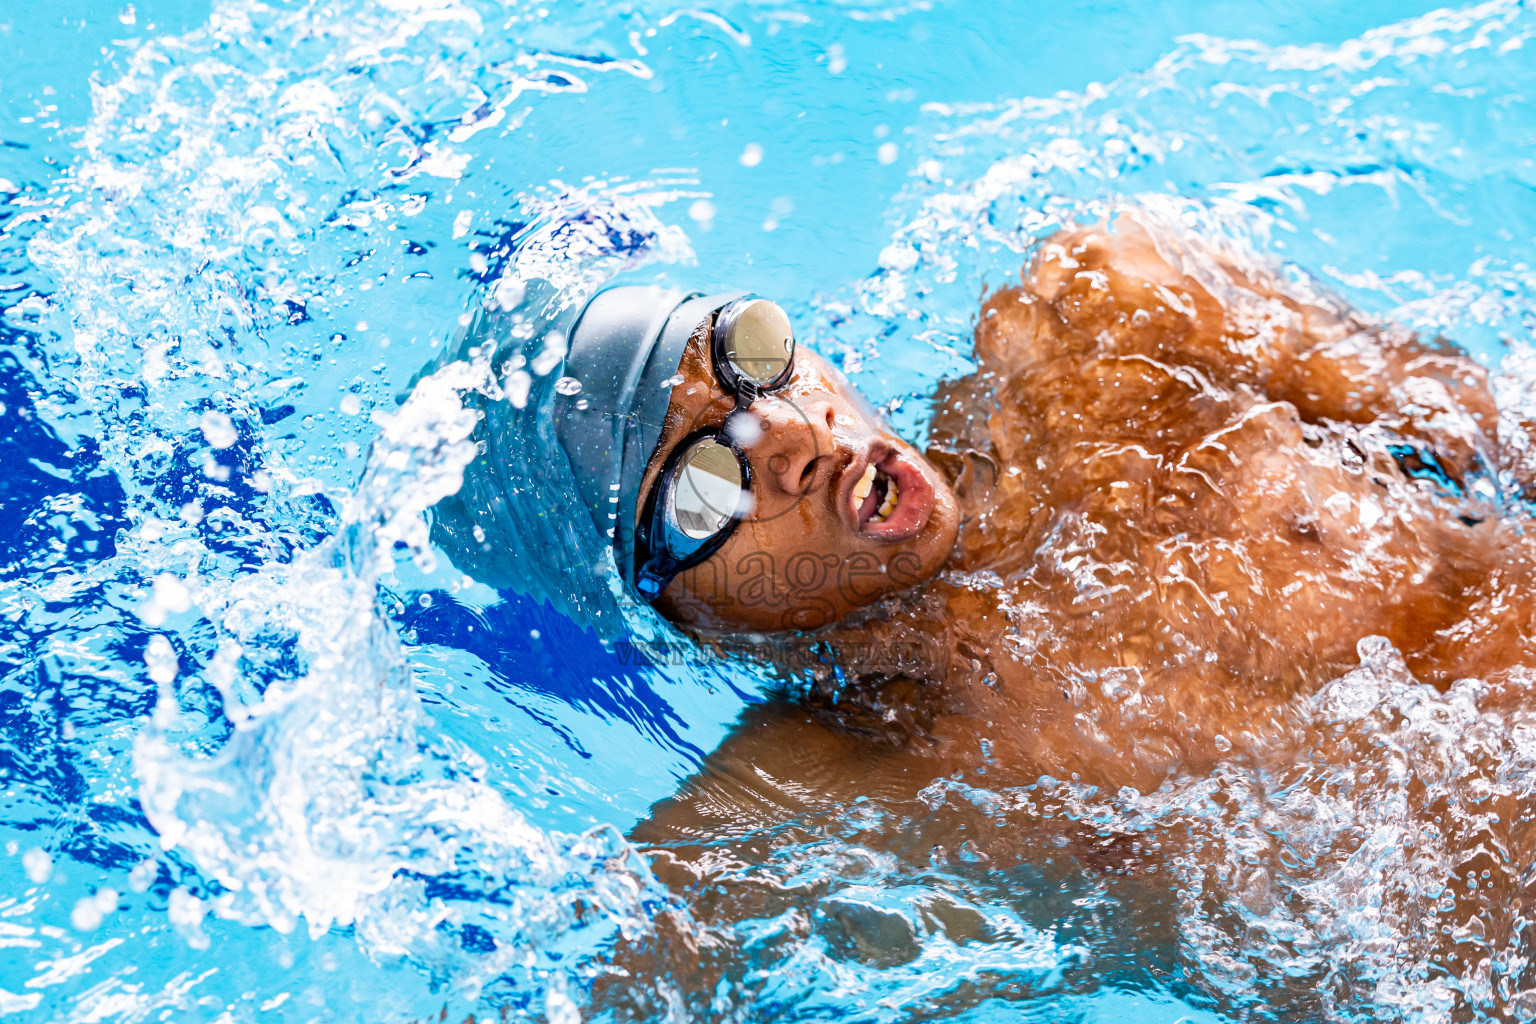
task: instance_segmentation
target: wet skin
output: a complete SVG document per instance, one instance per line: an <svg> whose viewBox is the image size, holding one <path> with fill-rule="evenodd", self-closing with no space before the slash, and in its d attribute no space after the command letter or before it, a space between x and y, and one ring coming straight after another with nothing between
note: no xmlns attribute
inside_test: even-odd
<svg viewBox="0 0 1536 1024"><path fill-rule="evenodd" d="M740 438L752 468L752 512L707 561L680 574L663 592L657 606L673 621L710 633L759 632L820 628L883 597L932 577L952 550L958 526L958 504L943 475L881 421L858 392L820 356L802 347L796 356L793 375L785 387L753 401ZM697 430L721 426L735 405L714 377L704 324L685 349L660 442L642 479L642 494L649 494L674 446ZM889 481L895 483L895 503L883 520L878 514L879 497ZM854 495L866 474L879 480L860 501Z"/></svg>
<svg viewBox="0 0 1536 1024"><path fill-rule="evenodd" d="M1363 638L1387 637L1417 679L1443 690L1466 676L1486 683L1480 707L1492 711L1532 708L1530 666L1536 666L1536 554L1516 489L1531 477L1522 452L1503 444L1485 370L1452 347L1369 322L1336 300L1274 275L1253 258L1123 216L1116 224L1056 236L1042 245L1019 286L1001 289L983 304L974 338L978 373L939 390L928 456L951 479L961 528L941 575L819 635L847 653L839 686L813 685L806 698L755 707L697 775L633 831L662 878L687 895L700 922L757 916L787 900L730 882L783 844L834 829L856 798L887 810L903 827L860 838L913 864L941 863L963 844L993 867L1028 861L1046 834L1061 839L1062 823L993 812L918 798L939 778L995 789L1033 784L1043 776L1150 794L1172 776L1199 777L1227 759L1282 766L1351 744L1319 736L1298 703L1359 663ZM1499 804L1500 847L1518 854L1534 845L1527 807ZM664 607L684 621L703 621L706 596L682 579ZM1084 862L1121 866L1140 857L1071 835ZM815 538L839 555L849 537L825 527ZM787 543L777 534L757 534L748 544ZM924 567L935 564L927 540L917 546Z"/></svg>

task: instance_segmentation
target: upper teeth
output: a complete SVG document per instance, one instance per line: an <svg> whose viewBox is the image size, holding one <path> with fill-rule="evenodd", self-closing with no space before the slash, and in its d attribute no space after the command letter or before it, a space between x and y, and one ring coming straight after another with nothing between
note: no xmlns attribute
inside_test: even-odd
<svg viewBox="0 0 1536 1024"><path fill-rule="evenodd" d="M856 511L871 491L876 475L876 467L870 463L866 468L863 474L855 486L852 493L852 503Z"/></svg>
<svg viewBox="0 0 1536 1024"><path fill-rule="evenodd" d="M894 479L886 477L886 490L881 504L869 521L871 523L883 522L897 506L899 499L899 490ZM857 512L871 491L877 476L877 471L875 465L869 465L853 488L852 495L852 505Z"/></svg>

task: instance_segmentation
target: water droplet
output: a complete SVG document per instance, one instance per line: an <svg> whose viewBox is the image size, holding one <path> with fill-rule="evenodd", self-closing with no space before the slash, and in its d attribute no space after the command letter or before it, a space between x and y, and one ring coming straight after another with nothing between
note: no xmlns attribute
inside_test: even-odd
<svg viewBox="0 0 1536 1024"><path fill-rule="evenodd" d="M209 445L215 449L226 449L234 445L238 439L238 434L230 417L221 411L207 410L201 418L200 425L202 434Z"/></svg>
<svg viewBox="0 0 1536 1024"><path fill-rule="evenodd" d="M526 370L518 369L508 376L507 385L508 399L514 407L520 409L525 407L531 389L532 377Z"/></svg>
<svg viewBox="0 0 1536 1024"><path fill-rule="evenodd" d="M756 167L761 163L764 153L763 147L757 143L749 143L744 148L739 157L739 163L745 167Z"/></svg>
<svg viewBox="0 0 1536 1024"><path fill-rule="evenodd" d="M129 873L129 886L132 891L139 893L146 892L158 874L158 863L155 858L151 857L138 863Z"/></svg>
<svg viewBox="0 0 1536 1024"><path fill-rule="evenodd" d="M517 307L524 299L526 292L526 288L523 282L513 277L503 276L497 283L492 294L492 300L495 306L503 311L510 311Z"/></svg>
<svg viewBox="0 0 1536 1024"><path fill-rule="evenodd" d="M181 613L187 611L191 606L190 592L180 579L170 574L163 574L155 578L153 586L153 602L170 613Z"/></svg>
<svg viewBox="0 0 1536 1024"><path fill-rule="evenodd" d="M174 681L179 671L179 660L174 648L165 636L156 636L150 640L143 655L151 680L159 684L168 684Z"/></svg>
<svg viewBox="0 0 1536 1024"><path fill-rule="evenodd" d="M566 396L571 396L577 394L583 389L580 381L573 377L565 376L558 379L555 385L555 390L560 394Z"/></svg>
<svg viewBox="0 0 1536 1024"><path fill-rule="evenodd" d="M92 897L83 897L76 902L71 913L71 925L78 931L91 931L100 925L104 916Z"/></svg>
<svg viewBox="0 0 1536 1024"><path fill-rule="evenodd" d="M36 884L41 884L45 882L52 876L53 864L51 856L46 850L39 848L34 848L27 851L23 856L23 868L29 880Z"/></svg>
<svg viewBox="0 0 1536 1024"><path fill-rule="evenodd" d="M759 420L746 416L738 416L731 420L727 427L727 433L737 444L743 447L749 447L757 443L763 437L763 429Z"/></svg>

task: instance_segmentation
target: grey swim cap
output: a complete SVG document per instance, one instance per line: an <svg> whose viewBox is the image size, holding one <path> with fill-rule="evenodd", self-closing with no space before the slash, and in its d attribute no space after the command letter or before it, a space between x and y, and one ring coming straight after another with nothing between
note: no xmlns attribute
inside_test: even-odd
<svg viewBox="0 0 1536 1024"><path fill-rule="evenodd" d="M600 536L611 539L619 569L626 584L634 584L633 527L642 476L661 436L675 378L688 340L708 315L737 296L733 293L704 297L654 287L622 286L598 292L582 311L571 333L564 375L580 382L581 390L555 405L556 430L583 499Z"/></svg>
<svg viewBox="0 0 1536 1024"><path fill-rule="evenodd" d="M466 470L461 490L435 507L433 538L462 571L490 586L546 600L568 616L613 636L623 629L606 560L610 555L627 592L634 593L633 525L641 478L661 436L675 376L689 338L712 312L741 293L705 296L651 286L617 286L598 292L583 306L575 306L544 282L533 282L512 310L497 304L480 311L446 359L470 359L492 345L491 372L501 396L466 395L484 414L474 435L482 450Z"/></svg>

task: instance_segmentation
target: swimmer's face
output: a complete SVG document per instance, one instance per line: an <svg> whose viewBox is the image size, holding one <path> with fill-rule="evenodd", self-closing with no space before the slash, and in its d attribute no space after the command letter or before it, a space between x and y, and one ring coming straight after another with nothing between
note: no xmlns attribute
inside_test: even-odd
<svg viewBox="0 0 1536 1024"><path fill-rule="evenodd" d="M785 387L755 400L746 413L757 429L734 430L751 466L752 509L717 552L674 578L654 604L673 621L714 632L815 629L887 595L926 580L940 568L955 542L959 516L956 498L939 472L877 417L865 399L828 363L802 346L796 351L793 376ZM713 374L706 330L699 330L690 341L678 370L682 380L673 388L664 432L644 475L638 506L642 509L674 445L702 428L720 427L735 405Z"/></svg>

